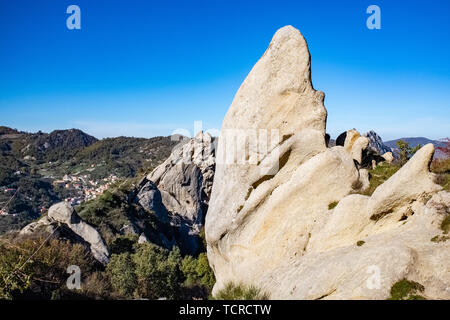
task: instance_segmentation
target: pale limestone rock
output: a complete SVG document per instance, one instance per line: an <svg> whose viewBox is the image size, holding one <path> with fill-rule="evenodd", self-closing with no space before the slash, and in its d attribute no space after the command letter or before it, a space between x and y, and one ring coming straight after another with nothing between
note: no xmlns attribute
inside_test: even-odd
<svg viewBox="0 0 450 320"><path fill-rule="evenodd" d="M60 222L68 225L72 223L72 218L74 214L74 212L72 206L66 202L60 202L50 207L49 211L48 212L48 218L53 220L54 221ZM74 218L77 219L76 215Z"/></svg>
<svg viewBox="0 0 450 320"><path fill-rule="evenodd" d="M150 242L149 240L143 232L139 237L138 239L138 243L141 244Z"/></svg>
<svg viewBox="0 0 450 320"><path fill-rule="evenodd" d="M61 202L50 207L48 213L48 217L53 220L64 224L76 234L79 236L90 245L90 249L95 259L104 264L106 264L109 260L109 253L108 249L99 233L95 228L83 221L73 209L71 205L65 202Z"/></svg>
<svg viewBox="0 0 450 320"><path fill-rule="evenodd" d="M204 219L205 212L205 206L207 206L212 187L212 183L214 175L215 155L215 143L210 134L199 132L196 137L185 142L175 148L168 159L149 174L146 178L153 182L157 188L156 192L161 192L162 203L167 211L180 216L197 226L201 224Z"/></svg>
<svg viewBox="0 0 450 320"><path fill-rule="evenodd" d="M370 215L383 215L397 207L403 207L418 199L421 195L438 191L442 188L433 182L435 175L429 172L429 166L434 152L434 148L433 144L428 144L423 147L398 171L387 181L377 188L369 200L367 209Z"/></svg>
<svg viewBox="0 0 450 320"><path fill-rule="evenodd" d="M52 223L54 223L54 220L49 218L48 216L43 217L37 221L30 223L20 230L19 234L22 235L29 235L39 231L45 228L46 232L52 233L54 230Z"/></svg>
<svg viewBox="0 0 450 320"><path fill-rule="evenodd" d="M209 133L199 132L193 139L185 140L176 146L167 160L151 172L141 184L137 197L140 204L147 210L155 212L160 221L167 222L176 229L176 239L182 251L189 254L195 255L202 246L201 242L200 233L203 226L211 192L215 166L215 152L217 139L212 138Z"/></svg>
<svg viewBox="0 0 450 320"><path fill-rule="evenodd" d="M347 131L347 135L345 140L344 147L360 165L362 162L362 151L368 147L369 143L369 139L365 137L362 137L359 132L354 129L352 129Z"/></svg>
<svg viewBox="0 0 450 320"><path fill-rule="evenodd" d="M275 34L267 50L251 71L239 89L230 108L225 117L219 139L216 170L209 212L214 212L206 218L207 237L211 243L217 244L221 236L236 225L233 221L244 216L246 210L239 212L251 193L251 200L259 198L260 202L288 177L296 167L316 154L325 150L325 127L326 111L323 104L324 94L312 87L310 76L310 56L306 42L298 30L289 26L281 29ZM263 181L273 173L271 166L280 159L284 161L283 166L273 180ZM237 155L243 155L234 161L228 157L233 154L234 147ZM263 141L266 135L274 138L267 141ZM258 133L258 138L253 137ZM274 135L278 135L278 139Z"/></svg>
<svg viewBox="0 0 450 320"><path fill-rule="evenodd" d="M386 162L390 164L391 163L393 162L394 158L392 152L387 152L382 155L382 156L385 160Z"/></svg>
<svg viewBox="0 0 450 320"><path fill-rule="evenodd" d="M428 169L434 149L432 145L425 146L401 169L387 181L376 189L371 197L352 193L364 191L368 186L368 170L358 170L354 162L359 160L368 143L368 138L360 136L356 130L349 130L344 145L326 149L325 144L325 130L326 112L323 105L323 94L313 90L310 80L309 54L305 41L299 32L291 27L284 27L277 32L265 54L255 66L239 90L224 120L218 147L217 166L209 210L206 219L206 233L209 260L217 279L213 292L217 292L229 282L258 286L274 299L387 299L393 284L404 278L419 282L425 286L424 297L450 299L450 241L437 243L430 240L443 231L438 229L450 206L450 197L447 192L434 194L441 188L433 182L433 176ZM267 150L259 150L252 141L254 133L247 129L278 129L280 139ZM229 129L240 129L235 152L230 145ZM235 158L244 155L241 162L226 161L230 151ZM337 201L338 205L330 211L329 204ZM277 170L273 170L274 159L279 161ZM363 245L357 246L357 241L364 241ZM379 275L376 282L372 275Z"/></svg>
<svg viewBox="0 0 450 320"><path fill-rule="evenodd" d="M359 169L359 186L358 190L359 192L363 192L367 190L369 188L370 184L369 176L369 172L368 170L363 168L364 169Z"/></svg>
<svg viewBox="0 0 450 320"><path fill-rule="evenodd" d="M368 132L361 136L359 132L355 129L345 131L337 137L336 144L344 147L352 156L357 163L359 168L374 169L378 163L386 161L387 160L380 155L385 153L384 150L390 150L390 148L384 145L380 136L373 131Z"/></svg>
<svg viewBox="0 0 450 320"><path fill-rule="evenodd" d="M139 185L139 191L136 197L138 203L147 211L152 212L156 215L157 219L163 223L168 223L169 219L167 210L163 203L161 191L157 187L151 180L143 179Z"/></svg>

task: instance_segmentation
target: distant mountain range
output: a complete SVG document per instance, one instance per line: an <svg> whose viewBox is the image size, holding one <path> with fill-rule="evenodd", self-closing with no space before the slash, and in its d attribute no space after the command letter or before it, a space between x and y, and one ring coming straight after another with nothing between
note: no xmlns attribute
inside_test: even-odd
<svg viewBox="0 0 450 320"><path fill-rule="evenodd" d="M402 140L408 143L410 147L415 147L420 144L422 146L427 145L425 144L432 143L435 147L435 148L439 147L443 147L445 146L445 142L438 140L432 140L425 137L405 137L403 138L397 139L384 142L384 144L391 148L395 151L398 149L397 142L401 140ZM443 157L443 155L439 150L435 150L435 158L439 158Z"/></svg>
<svg viewBox="0 0 450 320"><path fill-rule="evenodd" d="M437 140L432 140L425 137L404 137L406 138L402 138L388 141L384 142L384 144L392 148L397 148L397 142L401 140L405 141L405 142L409 143L410 147L414 147L420 144L421 145L423 146L429 143L431 143L436 147L441 147L445 145L445 143L441 141Z"/></svg>

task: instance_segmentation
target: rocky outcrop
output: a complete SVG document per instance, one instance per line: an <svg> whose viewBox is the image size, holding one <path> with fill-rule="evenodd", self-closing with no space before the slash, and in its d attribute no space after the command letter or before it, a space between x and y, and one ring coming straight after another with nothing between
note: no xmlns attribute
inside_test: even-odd
<svg viewBox="0 0 450 320"><path fill-rule="evenodd" d="M210 203L210 210L206 222L206 234L212 250L223 236L236 229L252 209L244 207L247 202L258 209L278 186L288 179L297 167L325 149L325 120L327 115L323 103L324 93L313 89L310 77L310 57L306 42L297 30L287 26L276 33L269 47L240 87L223 122L218 144L216 171ZM274 176L272 169L279 165L278 173ZM254 134L258 134L259 143L255 143Z"/></svg>
<svg viewBox="0 0 450 320"><path fill-rule="evenodd" d="M166 208L163 203L162 198L161 192L153 182L147 179L143 179L140 183L138 187L139 190L136 197L137 202L145 209L149 211L154 212L158 220L163 223L167 223L169 220L168 212Z"/></svg>
<svg viewBox="0 0 450 320"><path fill-rule="evenodd" d="M386 162L390 164L391 163L394 161L394 157L392 153L393 152L387 152L382 155L382 156Z"/></svg>
<svg viewBox="0 0 450 320"><path fill-rule="evenodd" d="M360 164L363 163L363 150L367 149L369 145L369 141L366 137L362 137L359 132L354 129L350 130L348 130L346 134L346 138L344 143L344 147L352 156L352 158Z"/></svg>
<svg viewBox="0 0 450 320"><path fill-rule="evenodd" d="M139 243L151 242L171 250L173 246L179 246L183 253L195 255L203 248L203 241L200 236L209 202L214 174L215 164L215 141L209 134L200 132L194 139L185 139L175 147L169 158L156 168L129 191L125 198L121 199L124 205L133 206L134 210L129 210L120 225L113 230L114 234L118 236L129 236L136 237ZM67 237L72 241L86 243L95 258L103 264L107 263L109 254L106 246L95 228L82 221L69 205L61 203L50 208L48 215L22 229L21 234L27 234L39 232L54 233L56 237ZM64 234L59 233L63 228Z"/></svg>
<svg viewBox="0 0 450 320"><path fill-rule="evenodd" d="M73 209L71 205L65 202L61 202L49 208L48 215L35 222L30 224L21 230L20 234L25 235L44 230L49 233L54 233L55 230L61 226L70 230L77 236L76 238L87 244L94 258L101 263L105 265L109 262L109 251L101 236L95 228L83 221Z"/></svg>
<svg viewBox="0 0 450 320"><path fill-rule="evenodd" d="M368 186L369 173L363 168L365 151L369 149L370 139L362 136L355 130L348 130L343 137L338 137L335 147L326 148L326 112L323 102L324 94L312 88L310 73L310 57L306 42L298 30L288 26L277 31L267 50L252 70L237 93L223 123L218 144L216 171L206 222L206 236L208 247L208 258L217 278L214 293L230 282L255 285L275 299L384 299L389 297L391 285L404 278L419 282L425 287L424 296L432 298L450 298L450 241L437 243L430 240L442 232L439 226L448 213L442 209L450 206L450 194L440 190L428 168L435 148L431 145L425 146L403 167L370 196L358 194Z"/></svg>
<svg viewBox="0 0 450 320"><path fill-rule="evenodd" d="M147 180L152 181L158 188L161 193L163 203L165 207L170 213L178 215L190 221L194 224L202 224L211 192L215 166L215 147L213 139L208 133L200 132L192 139L174 149L169 158L154 170L147 176Z"/></svg>
<svg viewBox="0 0 450 320"><path fill-rule="evenodd" d="M215 166L215 140L207 133L200 132L193 138L179 144L173 151L168 159L152 171L141 184L142 186L137 195L138 200L142 207L155 213L160 220L164 222L169 221L172 226L176 228L177 239L184 252L193 253L197 252L201 243L199 237L204 221L212 188Z"/></svg>
<svg viewBox="0 0 450 320"><path fill-rule="evenodd" d="M382 138L374 131L372 130L362 135L368 138L370 148L371 148L380 155L390 152L392 153L392 149L388 146L384 144Z"/></svg>
<svg viewBox="0 0 450 320"><path fill-rule="evenodd" d="M339 135L336 140L336 144L344 147L347 151L351 153L360 168L373 168L379 163L385 161L387 159L392 161L388 155L385 157L381 156L387 153L390 148L384 145L380 137L373 131L362 135L355 129L351 129Z"/></svg>

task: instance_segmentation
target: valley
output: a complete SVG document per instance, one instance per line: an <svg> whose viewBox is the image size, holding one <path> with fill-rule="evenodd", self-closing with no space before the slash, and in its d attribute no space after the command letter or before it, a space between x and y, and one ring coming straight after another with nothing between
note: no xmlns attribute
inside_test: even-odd
<svg viewBox="0 0 450 320"><path fill-rule="evenodd" d="M176 142L167 137L157 137L149 139L120 137L99 140L79 130L57 130L49 134L41 133L28 133L5 127L0 127L0 234L10 230L21 228L27 223L45 213L51 205L59 201L66 201L74 205L79 205L100 195L111 186L128 178L132 178L151 170L167 158Z"/></svg>

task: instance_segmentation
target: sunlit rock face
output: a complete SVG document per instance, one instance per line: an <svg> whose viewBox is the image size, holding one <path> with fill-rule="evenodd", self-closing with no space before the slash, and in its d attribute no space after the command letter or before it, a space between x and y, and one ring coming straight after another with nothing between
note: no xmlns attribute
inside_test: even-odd
<svg viewBox="0 0 450 320"><path fill-rule="evenodd" d="M199 132L194 138L183 141L175 147L168 159L152 171L146 178L143 188L139 191L138 196L141 205L146 209L155 212L162 222L169 221L170 225L176 230L176 239L183 252L194 255L198 253L203 245L200 236L201 230L204 224L213 182L215 166L215 139L208 133Z"/></svg>
<svg viewBox="0 0 450 320"><path fill-rule="evenodd" d="M53 205L49 208L48 215L35 222L30 223L20 231L20 235L28 235L41 232L52 234L59 228L69 230L69 238L76 242L81 242L87 245L93 257L99 262L105 265L109 262L110 253L103 239L98 231L80 218L71 205L66 202L61 202Z"/></svg>
<svg viewBox="0 0 450 320"><path fill-rule="evenodd" d="M265 53L253 68L239 89L224 119L217 149L216 169L206 222L206 233L209 260L217 278L214 293L230 282L255 285L275 299L383 299L388 297L392 284L404 277L418 282L425 286L424 295L428 297L450 298L450 241L437 243L429 240L443 231L439 227L446 214L441 207L450 206L450 194L440 190L428 168L435 147L426 145L401 169L370 196L359 195L368 185L368 172L358 164L370 140L356 132L346 145L327 148L325 142L326 112L323 93L314 89L311 82L310 55L306 42L300 32L289 25L277 31ZM358 247L357 241L365 241ZM368 278L375 274L377 279Z"/></svg>

